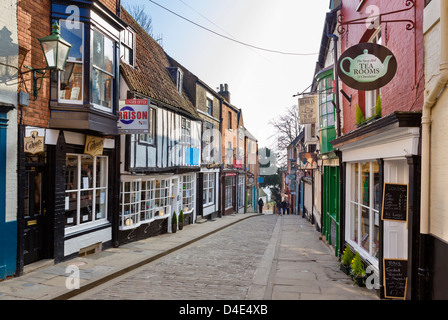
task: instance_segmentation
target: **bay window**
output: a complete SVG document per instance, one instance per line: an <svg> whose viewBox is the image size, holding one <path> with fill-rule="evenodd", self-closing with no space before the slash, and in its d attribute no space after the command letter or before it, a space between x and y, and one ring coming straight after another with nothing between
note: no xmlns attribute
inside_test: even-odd
<svg viewBox="0 0 448 320"><path fill-rule="evenodd" d="M113 98L114 82L116 74L115 49L116 41L104 34L94 27L90 30L85 31L84 23L65 20L60 20L61 34L72 46L67 60L66 67L64 71L59 72L58 87L58 101L62 103L82 104L84 97L84 90L83 86L85 77L90 78L90 101L95 108L109 112L113 112ZM85 32L90 32L91 43L90 50L90 56L91 66L90 71L83 67L90 57L86 57L89 51L85 52Z"/></svg>
<svg viewBox="0 0 448 320"><path fill-rule="evenodd" d="M333 75L331 72L329 75L319 81L319 102L320 128L334 127L335 123L335 113L333 103L334 96L333 91Z"/></svg>

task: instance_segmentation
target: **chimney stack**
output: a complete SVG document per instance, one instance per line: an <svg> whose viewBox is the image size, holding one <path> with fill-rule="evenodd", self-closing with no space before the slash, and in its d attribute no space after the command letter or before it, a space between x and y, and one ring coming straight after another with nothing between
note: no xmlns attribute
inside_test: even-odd
<svg viewBox="0 0 448 320"><path fill-rule="evenodd" d="M229 103L230 103L230 93L228 89L228 84L220 84L220 89L219 94L224 97L225 100Z"/></svg>

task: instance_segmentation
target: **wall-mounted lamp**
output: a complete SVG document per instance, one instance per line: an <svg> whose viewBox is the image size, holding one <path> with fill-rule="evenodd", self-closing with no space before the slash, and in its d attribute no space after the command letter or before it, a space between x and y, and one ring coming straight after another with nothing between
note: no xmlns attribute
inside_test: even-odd
<svg viewBox="0 0 448 320"><path fill-rule="evenodd" d="M38 39L45 57L47 65L45 68L32 68L27 66L23 66L33 72L33 91L35 98L36 98L41 87L37 88L37 83L40 78L41 82L41 85L47 71L63 71L67 60L71 45L61 37L59 32L60 28L57 22L54 22L52 29L52 35ZM40 73L40 76L36 75Z"/></svg>

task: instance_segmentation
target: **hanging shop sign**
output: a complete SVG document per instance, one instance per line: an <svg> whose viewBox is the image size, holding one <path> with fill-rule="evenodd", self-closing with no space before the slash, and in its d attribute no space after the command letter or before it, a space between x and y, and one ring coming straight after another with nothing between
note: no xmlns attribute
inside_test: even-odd
<svg viewBox="0 0 448 320"><path fill-rule="evenodd" d="M119 111L118 130L120 134L145 133L149 133L149 100L143 99L127 99L125 100L120 100Z"/></svg>
<svg viewBox="0 0 448 320"><path fill-rule="evenodd" d="M373 43L361 43L346 50L341 56L337 64L337 68L338 74L343 83L354 89L364 91L369 91L378 89L389 83L395 76L397 69L397 60L391 51L386 47Z"/></svg>
<svg viewBox="0 0 448 320"><path fill-rule="evenodd" d="M45 143L44 142L45 138L43 136L39 136L37 131L32 131L30 136L28 137L24 137L24 152L26 153L35 154L39 153L44 152Z"/></svg>
<svg viewBox="0 0 448 320"><path fill-rule="evenodd" d="M243 167L243 160L239 159L235 159L234 162L234 168L237 168L242 169Z"/></svg>
<svg viewBox="0 0 448 320"><path fill-rule="evenodd" d="M312 169L317 169L317 155L316 153L304 152L299 154L300 160L299 169L303 170Z"/></svg>
<svg viewBox="0 0 448 320"><path fill-rule="evenodd" d="M299 99L298 98L300 123L303 124L312 124L317 122L317 102L318 100L317 95L308 95Z"/></svg>
<svg viewBox="0 0 448 320"><path fill-rule="evenodd" d="M87 135L86 137L84 153L91 156L92 158L103 154L103 151L105 138Z"/></svg>

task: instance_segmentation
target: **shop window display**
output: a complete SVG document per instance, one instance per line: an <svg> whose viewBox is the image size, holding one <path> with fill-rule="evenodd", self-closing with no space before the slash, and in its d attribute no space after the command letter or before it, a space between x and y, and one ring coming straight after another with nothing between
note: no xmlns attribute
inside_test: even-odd
<svg viewBox="0 0 448 320"><path fill-rule="evenodd" d="M99 156L93 158L89 156L85 155L68 154L66 157L66 180L65 203L65 224L66 228L79 228L95 222L105 220L107 216L107 157Z"/></svg>

